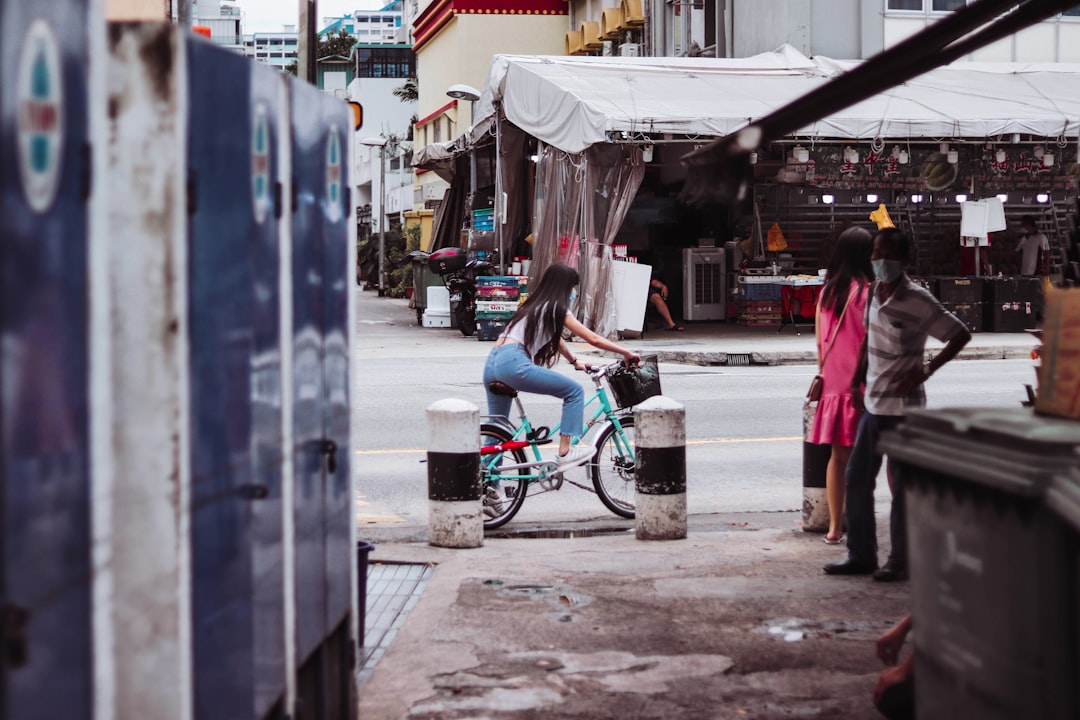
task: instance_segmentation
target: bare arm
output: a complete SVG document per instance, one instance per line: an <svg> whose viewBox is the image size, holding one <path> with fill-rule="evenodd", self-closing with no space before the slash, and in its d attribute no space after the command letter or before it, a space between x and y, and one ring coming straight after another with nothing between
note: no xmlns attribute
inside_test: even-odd
<svg viewBox="0 0 1080 720"><path fill-rule="evenodd" d="M595 347L622 355L626 361L627 365L633 365L640 362L640 356L636 353L608 340L584 326L581 322L571 316L567 316L565 323L565 328ZM560 341L561 352L565 346L565 341Z"/></svg>
<svg viewBox="0 0 1080 720"><path fill-rule="evenodd" d="M868 350L867 345L868 339L865 335L859 349L859 358L851 382L850 390L854 407L861 412L865 410L863 395L868 367Z"/></svg>
<svg viewBox="0 0 1080 720"><path fill-rule="evenodd" d="M960 332L947 342L944 348L927 363L916 367L896 378L895 383L898 389L903 392L910 390L925 382L937 370L956 356L960 351L971 339L971 334L965 327Z"/></svg>

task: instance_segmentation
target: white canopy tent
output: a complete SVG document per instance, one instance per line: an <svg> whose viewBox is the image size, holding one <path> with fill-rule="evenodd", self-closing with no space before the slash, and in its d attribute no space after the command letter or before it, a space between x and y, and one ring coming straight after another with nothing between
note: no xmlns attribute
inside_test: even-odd
<svg viewBox="0 0 1080 720"><path fill-rule="evenodd" d="M742 59L681 58L613 58L497 55L478 105L477 138L489 129L498 102L506 118L529 134L563 151L575 153L600 142L648 140L648 136L671 135L673 139L724 136L817 88L857 63L823 58L808 59L789 45L776 51ZM899 138L980 139L1015 133L1053 138L1075 135L1080 127L1080 64L957 63L932 71L801 129L797 136L850 139Z"/></svg>

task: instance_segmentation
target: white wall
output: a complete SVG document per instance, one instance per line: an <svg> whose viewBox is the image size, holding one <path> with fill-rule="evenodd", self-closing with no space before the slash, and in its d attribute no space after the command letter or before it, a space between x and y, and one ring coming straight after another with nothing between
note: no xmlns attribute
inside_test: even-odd
<svg viewBox="0 0 1080 720"><path fill-rule="evenodd" d="M968 55L963 60L989 62L1080 62L1080 18L1056 18L1038 24ZM892 46L921 30L942 16L937 15L929 16L922 15L914 17L886 15L884 25L886 46Z"/></svg>

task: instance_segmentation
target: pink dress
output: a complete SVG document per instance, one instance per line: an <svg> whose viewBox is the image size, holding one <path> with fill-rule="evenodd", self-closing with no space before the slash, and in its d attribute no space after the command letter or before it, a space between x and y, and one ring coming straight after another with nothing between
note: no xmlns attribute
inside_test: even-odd
<svg viewBox="0 0 1080 720"><path fill-rule="evenodd" d="M812 443L853 446L860 415L852 403L850 385L858 360L859 349L866 334L864 323L865 309L870 285L866 284L860 289L857 281L851 281L849 306L843 316L843 325L837 330L837 325L844 306L841 301L835 312L822 305L819 318L818 358L823 357L835 332L836 334L832 349L819 373L823 376L823 390L807 440Z"/></svg>

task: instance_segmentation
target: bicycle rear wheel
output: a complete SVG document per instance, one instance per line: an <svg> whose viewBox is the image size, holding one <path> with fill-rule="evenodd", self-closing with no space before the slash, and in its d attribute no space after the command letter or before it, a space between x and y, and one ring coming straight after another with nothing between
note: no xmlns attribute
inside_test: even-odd
<svg viewBox="0 0 1080 720"><path fill-rule="evenodd" d="M528 488L528 469L523 468L515 471L502 471L498 469L504 465L522 464L527 462L526 454L521 448L481 456L482 491L483 505L483 524L485 528L497 528L508 522L519 511L525 500ZM480 429L482 447L501 444L512 440L512 435L503 426L484 423Z"/></svg>
<svg viewBox="0 0 1080 720"><path fill-rule="evenodd" d="M635 518L635 490L634 419L632 415L618 418L623 431L621 437L613 424L609 424L600 432L596 445L597 451L589 465L595 489L603 504L616 515L630 519Z"/></svg>

